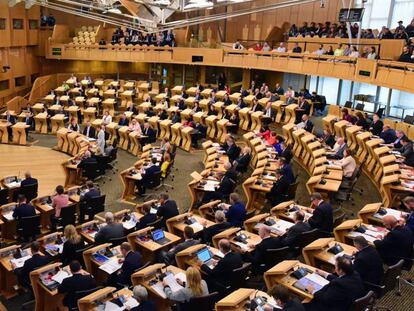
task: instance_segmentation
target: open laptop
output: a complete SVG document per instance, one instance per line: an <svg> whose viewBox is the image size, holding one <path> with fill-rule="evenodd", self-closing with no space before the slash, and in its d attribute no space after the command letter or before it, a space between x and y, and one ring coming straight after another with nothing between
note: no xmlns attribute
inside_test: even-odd
<svg viewBox="0 0 414 311"><path fill-rule="evenodd" d="M152 233L151 233L153 241L159 244L163 245L171 241L169 239L165 237L164 231L162 229L159 229L152 231Z"/></svg>
<svg viewBox="0 0 414 311"><path fill-rule="evenodd" d="M212 259L212 257L210 251L209 252L208 248L203 248L196 253L197 257L202 263L206 265L211 269L213 269L215 265L215 263Z"/></svg>

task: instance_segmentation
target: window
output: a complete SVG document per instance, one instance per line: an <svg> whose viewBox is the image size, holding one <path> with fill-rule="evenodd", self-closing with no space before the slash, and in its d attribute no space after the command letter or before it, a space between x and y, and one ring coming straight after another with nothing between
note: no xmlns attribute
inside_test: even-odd
<svg viewBox="0 0 414 311"><path fill-rule="evenodd" d="M309 90L310 92L317 91L317 81L318 77L316 76L311 76L310 79L309 86Z"/></svg>
<svg viewBox="0 0 414 311"><path fill-rule="evenodd" d="M21 30L24 29L24 24L23 19L13 19L13 29L17 30Z"/></svg>
<svg viewBox="0 0 414 311"><path fill-rule="evenodd" d="M352 81L348 80L342 80L342 85L340 94L339 103L340 105L344 105L345 103L345 102L350 100L351 92Z"/></svg>
<svg viewBox="0 0 414 311"><path fill-rule="evenodd" d="M15 80L15 87L20 87L25 85L26 83L26 77L24 76L20 77L16 77Z"/></svg>
<svg viewBox="0 0 414 311"><path fill-rule="evenodd" d="M407 26L411 21L414 16L413 14L414 10L414 1L410 0L394 0L395 2L392 14L391 27L392 28L394 28L398 26L398 21L403 21L405 26Z"/></svg>
<svg viewBox="0 0 414 311"><path fill-rule="evenodd" d="M0 81L0 91L3 91L9 89L9 80L4 80Z"/></svg>
<svg viewBox="0 0 414 311"><path fill-rule="evenodd" d="M29 22L29 28L30 30L34 30L39 28L39 21L34 19L30 19Z"/></svg>
<svg viewBox="0 0 414 311"><path fill-rule="evenodd" d="M0 30L5 30L6 28L6 19L4 18L0 18Z"/></svg>
<svg viewBox="0 0 414 311"><path fill-rule="evenodd" d="M370 112L374 112L375 106L374 102L376 97L377 87L377 86L365 83L360 83L356 82L355 81L353 90L352 99L353 100L355 95L368 95L373 97L373 100L369 102L364 101L363 103L365 106L364 105L364 110Z"/></svg>
<svg viewBox="0 0 414 311"><path fill-rule="evenodd" d="M324 95L328 104L336 104L337 102L339 86L339 79L332 78L320 77L319 79L319 83L318 94Z"/></svg>
<svg viewBox="0 0 414 311"><path fill-rule="evenodd" d="M390 104L390 116L403 119L405 115L412 115L414 111L414 108L412 104L414 101L414 94L401 91L393 89ZM403 113L403 109L404 111L404 116Z"/></svg>

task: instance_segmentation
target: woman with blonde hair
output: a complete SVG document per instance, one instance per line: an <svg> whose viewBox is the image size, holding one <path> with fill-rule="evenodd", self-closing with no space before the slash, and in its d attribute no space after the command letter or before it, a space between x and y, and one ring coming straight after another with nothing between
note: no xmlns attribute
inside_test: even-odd
<svg viewBox="0 0 414 311"><path fill-rule="evenodd" d="M85 247L85 243L82 238L78 233L73 225L67 225L64 229L64 236L66 240L64 243L63 248L62 255L63 265L67 265L68 264L72 261L74 260L78 260L77 256L76 251L84 248Z"/></svg>
<svg viewBox="0 0 414 311"><path fill-rule="evenodd" d="M169 153L165 153L163 157L163 162L161 166L161 177L164 178L165 178L167 174L168 168L170 165L171 161L171 157Z"/></svg>
<svg viewBox="0 0 414 311"><path fill-rule="evenodd" d="M208 288L206 283L201 277L199 270L193 267L188 267L185 274L186 276L186 281L184 284L181 280L177 279L177 283L178 283L184 287L176 292L172 292L171 288L167 284L164 279L163 281L164 291L168 299L178 302L185 302L190 300L191 298L204 296L209 294Z"/></svg>

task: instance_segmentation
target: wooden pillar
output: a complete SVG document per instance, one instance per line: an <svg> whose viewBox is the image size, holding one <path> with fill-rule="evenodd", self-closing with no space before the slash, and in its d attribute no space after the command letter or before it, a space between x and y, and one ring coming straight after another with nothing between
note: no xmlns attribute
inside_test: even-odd
<svg viewBox="0 0 414 311"><path fill-rule="evenodd" d="M243 69L242 84L242 85L244 89L248 89L250 87L251 71L250 69Z"/></svg>
<svg viewBox="0 0 414 311"><path fill-rule="evenodd" d="M206 67L204 66L203 65L200 69L200 76L199 80L200 84L205 85L206 83Z"/></svg>

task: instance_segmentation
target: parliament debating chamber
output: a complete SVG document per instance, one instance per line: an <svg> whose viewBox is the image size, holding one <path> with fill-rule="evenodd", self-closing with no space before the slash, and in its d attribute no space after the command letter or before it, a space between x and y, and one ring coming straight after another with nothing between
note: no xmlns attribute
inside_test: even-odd
<svg viewBox="0 0 414 311"><path fill-rule="evenodd" d="M30 0L0 0L0 311L29 310L42 311L71 310L193 311L268 310L317 311L414 310L414 0Z"/></svg>

